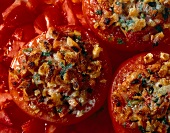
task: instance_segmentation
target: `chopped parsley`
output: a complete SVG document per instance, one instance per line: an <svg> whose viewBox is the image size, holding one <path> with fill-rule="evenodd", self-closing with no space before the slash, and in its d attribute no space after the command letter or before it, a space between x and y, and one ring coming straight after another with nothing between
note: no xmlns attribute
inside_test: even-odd
<svg viewBox="0 0 170 133"><path fill-rule="evenodd" d="M118 38L117 41L118 44L124 44L124 41L120 38Z"/></svg>
<svg viewBox="0 0 170 133"><path fill-rule="evenodd" d="M159 98L157 97L152 101L156 103L157 101L158 103Z"/></svg>
<svg viewBox="0 0 170 133"><path fill-rule="evenodd" d="M50 60L48 60L48 65L52 65L52 61Z"/></svg>
<svg viewBox="0 0 170 133"><path fill-rule="evenodd" d="M142 87L145 87L147 85L147 81L146 78L142 78Z"/></svg>
<svg viewBox="0 0 170 133"><path fill-rule="evenodd" d="M115 2L116 5L120 5L122 3L118 1Z"/></svg>
<svg viewBox="0 0 170 133"><path fill-rule="evenodd" d="M65 95L63 95L63 100L67 100L71 98L70 97Z"/></svg>
<svg viewBox="0 0 170 133"><path fill-rule="evenodd" d="M68 70L68 69L72 68L72 64L67 64L65 67L63 63L61 63L61 66L62 68L60 72L60 76L63 77L64 75Z"/></svg>
<svg viewBox="0 0 170 133"><path fill-rule="evenodd" d="M35 73L32 78L33 78L35 84L38 85L38 83L40 80L40 75L37 73Z"/></svg>
<svg viewBox="0 0 170 133"><path fill-rule="evenodd" d="M56 109L57 113L61 113L62 112L62 108L58 108Z"/></svg>
<svg viewBox="0 0 170 133"><path fill-rule="evenodd" d="M45 56L50 56L51 54L51 52L42 52L42 54L40 55Z"/></svg>
<svg viewBox="0 0 170 133"><path fill-rule="evenodd" d="M147 69L148 73L150 74L154 74L154 72L153 72L149 69Z"/></svg>
<svg viewBox="0 0 170 133"><path fill-rule="evenodd" d="M102 10L96 10L95 14L96 13L98 15L102 15Z"/></svg>
<svg viewBox="0 0 170 133"><path fill-rule="evenodd" d="M144 13L141 13L140 17L144 19L146 18L144 17L146 17Z"/></svg>
<svg viewBox="0 0 170 133"><path fill-rule="evenodd" d="M140 100L129 100L127 104L128 107L133 107L135 105L139 104Z"/></svg>
<svg viewBox="0 0 170 133"><path fill-rule="evenodd" d="M138 79L142 78L142 74L141 73L138 75Z"/></svg>
<svg viewBox="0 0 170 133"><path fill-rule="evenodd" d="M32 52L33 50L33 48L26 48L28 49L23 49L23 52Z"/></svg>
<svg viewBox="0 0 170 133"><path fill-rule="evenodd" d="M126 20L126 21L127 26L131 26L134 22L135 24L134 20Z"/></svg>
<svg viewBox="0 0 170 133"><path fill-rule="evenodd" d="M142 132L140 133L145 133L145 130L143 126L138 126L138 129Z"/></svg>

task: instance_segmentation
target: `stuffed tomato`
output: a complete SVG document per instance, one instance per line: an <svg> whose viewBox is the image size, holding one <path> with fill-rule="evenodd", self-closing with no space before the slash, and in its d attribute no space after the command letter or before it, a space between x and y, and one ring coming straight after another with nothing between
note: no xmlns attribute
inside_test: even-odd
<svg viewBox="0 0 170 133"><path fill-rule="evenodd" d="M42 119L46 121L61 124L71 124L76 123L81 120L86 118L100 108L103 104L105 100L107 95L110 82L111 70L110 66L109 61L105 52L105 48L90 34L84 30L74 26L63 26L55 29L50 28L47 32L40 35L34 39L21 49L13 60L10 67L9 74L9 89L14 101L20 108L31 116Z"/></svg>
<svg viewBox="0 0 170 133"><path fill-rule="evenodd" d="M146 0L114 0L110 1L102 0L83 0L83 12L87 22L91 28L95 33L97 35L106 42L110 45L120 50L127 51L141 51L151 49L156 46L161 45L167 39L169 32L169 24L170 20L169 13L169 7L170 5L168 1L154 0L150 1Z"/></svg>
<svg viewBox="0 0 170 133"><path fill-rule="evenodd" d="M137 133L140 132L144 133L146 132L169 133L170 131L170 75L169 71L170 65L170 54L163 52L154 52L150 53L143 53L131 58L122 64L116 73L112 84L112 88L109 95L109 109L113 124L116 133L129 133L133 132Z"/></svg>

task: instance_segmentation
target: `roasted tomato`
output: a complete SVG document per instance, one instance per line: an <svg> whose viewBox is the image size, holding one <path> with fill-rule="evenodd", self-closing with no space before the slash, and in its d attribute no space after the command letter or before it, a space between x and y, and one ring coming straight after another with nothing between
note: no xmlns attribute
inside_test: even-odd
<svg viewBox="0 0 170 133"><path fill-rule="evenodd" d="M152 2L148 1L139 0L135 1L125 0L126 1L118 0L109 1L103 0L83 0L83 12L85 16L87 22L91 28L97 35L115 48L125 51L141 51L151 49L161 43L164 39L164 31L168 29L170 20L169 13L169 4L164 1L160 1L160 0Z"/></svg>
<svg viewBox="0 0 170 133"><path fill-rule="evenodd" d="M170 65L170 54L163 52L153 52L151 53L143 53L131 58L124 63L120 67L115 75L109 97L110 113L113 123L114 128L117 133L122 132L120 133L136 132L134 133L140 132L144 133L145 132L170 133L170 123L169 118L170 112L169 107L170 109L170 75L169 71Z"/></svg>
<svg viewBox="0 0 170 133"><path fill-rule="evenodd" d="M21 49L13 60L9 72L9 85L10 93L18 106L27 113L32 116L51 122L63 124L70 124L75 123L87 117L99 109L104 102L107 95L110 84L111 67L110 66L109 61L105 53L105 49L92 35L80 28L73 26L60 27L55 29L51 28L45 33L41 35L34 39L23 48Z"/></svg>

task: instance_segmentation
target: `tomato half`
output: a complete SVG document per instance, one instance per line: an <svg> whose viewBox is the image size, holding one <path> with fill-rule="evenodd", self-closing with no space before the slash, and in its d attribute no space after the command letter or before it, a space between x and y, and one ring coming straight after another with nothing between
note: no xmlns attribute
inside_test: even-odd
<svg viewBox="0 0 170 133"><path fill-rule="evenodd" d="M114 79L112 84L112 88L110 92L108 101L110 106L109 107L110 113L115 131L119 133L119 132L123 133L138 132L151 132L168 133L170 130L170 125L168 116L170 112L169 111L170 104L169 103L170 95L170 91L169 87L170 83L169 81L170 76L169 72L169 65L170 57L169 53L161 52L154 52L150 53L143 53L135 56L123 63L115 74Z"/></svg>
<svg viewBox="0 0 170 133"><path fill-rule="evenodd" d="M97 35L107 43L107 45L110 45L119 50L126 51L142 51L150 49L157 46L164 40L165 34L164 30L169 29L167 24L169 23L169 10L168 5L160 1L156 2L143 2L142 0L136 1L120 1L115 0L111 1L99 0L83 0L83 12L87 22L91 28L95 33ZM156 8L159 4L162 8Z"/></svg>
<svg viewBox="0 0 170 133"><path fill-rule="evenodd" d="M81 120L86 118L100 108L104 102L106 98L110 84L111 78L111 69L110 65L105 49L91 34L84 30L74 26L66 26L64 27L59 27L55 29L51 28L45 33L41 35L34 39L18 52L18 53L11 63L11 67L9 71L9 82L10 94L12 95L13 99L20 108L33 117L37 117L46 121L58 123L63 124L70 124L75 123Z"/></svg>

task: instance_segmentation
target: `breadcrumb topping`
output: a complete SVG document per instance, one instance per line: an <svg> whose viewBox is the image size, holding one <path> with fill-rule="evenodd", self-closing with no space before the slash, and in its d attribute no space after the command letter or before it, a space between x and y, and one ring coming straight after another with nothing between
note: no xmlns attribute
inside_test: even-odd
<svg viewBox="0 0 170 133"><path fill-rule="evenodd" d="M102 67L102 62L99 58L103 49L97 44L92 45L82 39L81 32L76 30L72 31L68 31L67 35L60 33L52 28L50 28L47 33L43 34L38 38L29 44L29 46L22 51L17 58L13 63L10 73L14 79L18 82L17 89L26 102L28 102L29 108L33 110L35 114L41 114L42 110L46 110L51 118L52 117L58 114L60 118L63 117L69 113L79 117L91 110L95 104L95 100L92 95L95 93L95 89L96 84L105 84L108 82L103 78L101 78L103 66Z"/></svg>

